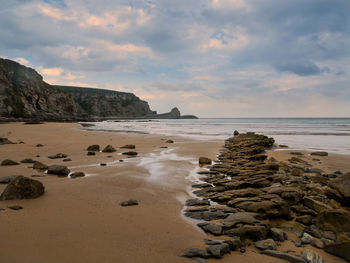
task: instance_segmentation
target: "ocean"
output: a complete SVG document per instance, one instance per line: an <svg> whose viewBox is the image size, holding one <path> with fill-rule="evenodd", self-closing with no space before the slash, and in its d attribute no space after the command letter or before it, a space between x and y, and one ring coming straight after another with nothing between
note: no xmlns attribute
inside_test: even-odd
<svg viewBox="0 0 350 263"><path fill-rule="evenodd" d="M319 151L326 151L341 154L350 155L350 118L202 118L198 119L152 120L140 120L106 121L94 123L96 126L86 127L83 129L117 132L129 132L136 133L153 134L169 136L181 136L201 140L224 140L232 136L234 131L237 130L241 133L248 132L254 132L273 137L278 145L288 145L289 149Z"/></svg>

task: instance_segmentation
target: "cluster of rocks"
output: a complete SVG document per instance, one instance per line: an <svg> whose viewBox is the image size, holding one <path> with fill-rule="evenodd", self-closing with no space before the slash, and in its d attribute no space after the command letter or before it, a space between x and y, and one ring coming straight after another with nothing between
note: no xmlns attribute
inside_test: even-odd
<svg viewBox="0 0 350 263"><path fill-rule="evenodd" d="M191 249L183 256L204 258L213 257L220 257L232 250L243 250L247 240L254 241L257 248L264 254L284 259L291 262L322 262L322 258L315 251L304 250L302 255L292 254L277 250L277 245L288 238L286 232L298 235L301 241L294 244L299 247L309 244L315 247L323 249L332 254L350 261L350 214L348 210L350 205L350 173L344 174L337 172L333 174L325 174L322 170L313 168L305 161L300 158L293 157L287 162L279 162L272 158L268 159L265 150L274 144L274 139L253 133L239 134L227 140L215 164L208 166L208 170L198 172L203 176L200 183L193 185L194 192L200 199L191 199L186 202L185 215L194 219L201 220L198 226L209 234L224 239L214 244L216 253L213 252L211 242L206 250L200 249ZM326 156L326 153L317 153L316 156Z"/></svg>

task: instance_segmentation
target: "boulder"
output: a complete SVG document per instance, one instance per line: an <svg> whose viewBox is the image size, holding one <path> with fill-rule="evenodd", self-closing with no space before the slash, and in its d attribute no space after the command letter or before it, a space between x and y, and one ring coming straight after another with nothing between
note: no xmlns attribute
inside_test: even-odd
<svg viewBox="0 0 350 263"><path fill-rule="evenodd" d="M129 199L131 200L124 201L119 204L122 206L135 206L139 204L137 200L135 200Z"/></svg>
<svg viewBox="0 0 350 263"><path fill-rule="evenodd" d="M56 165L52 165L48 167L47 172L48 174L52 174L60 176L69 176L67 175L71 172L70 171L67 167L68 166Z"/></svg>
<svg viewBox="0 0 350 263"><path fill-rule="evenodd" d="M0 179L0 184L6 184L10 183L13 179L17 177L17 175L9 175L7 176L1 176Z"/></svg>
<svg viewBox="0 0 350 263"><path fill-rule="evenodd" d="M315 152L311 152L311 154L309 155L314 156L328 156L328 152L321 151L317 151Z"/></svg>
<svg viewBox="0 0 350 263"><path fill-rule="evenodd" d="M40 181L34 180L33 179L22 176L18 176L12 180L7 186L2 193L0 197L0 200L8 200L25 199L29 199L36 198L44 194L45 190L44 186L43 185Z"/></svg>
<svg viewBox="0 0 350 263"><path fill-rule="evenodd" d="M264 240L256 241L254 244L256 248L263 250L269 249L272 250L276 250L276 244L273 239L268 239Z"/></svg>
<svg viewBox="0 0 350 263"><path fill-rule="evenodd" d="M27 159L24 159L20 162L23 163L35 163L35 160L34 160L30 158L25 158Z"/></svg>
<svg viewBox="0 0 350 263"><path fill-rule="evenodd" d="M33 166L33 169L41 170L45 170L49 167L48 166L38 161L36 161Z"/></svg>
<svg viewBox="0 0 350 263"><path fill-rule="evenodd" d="M20 164L15 161L8 159L6 159L1 162L1 166L7 166L14 165L18 165Z"/></svg>
<svg viewBox="0 0 350 263"><path fill-rule="evenodd" d="M87 151L94 151L92 152L96 151L100 151L100 146L96 144L94 145L92 145L88 146Z"/></svg>
<svg viewBox="0 0 350 263"><path fill-rule="evenodd" d="M126 144L128 145L125 145L119 148L124 149L135 149L136 147L137 146L130 144Z"/></svg>
<svg viewBox="0 0 350 263"><path fill-rule="evenodd" d="M112 145L108 145L101 151L107 153L116 152L116 150Z"/></svg>
<svg viewBox="0 0 350 263"><path fill-rule="evenodd" d="M213 161L209 158L205 157L199 157L199 164L202 165L208 165L206 164L210 165L212 162Z"/></svg>
<svg viewBox="0 0 350 263"><path fill-rule="evenodd" d="M215 258L222 258L225 254L230 253L230 249L228 244L223 242L223 243L216 245L211 245L207 247L207 251L209 254L210 255Z"/></svg>
<svg viewBox="0 0 350 263"><path fill-rule="evenodd" d="M315 252L315 251L307 249L302 252L302 258L308 263L322 263L324 262L322 256Z"/></svg>

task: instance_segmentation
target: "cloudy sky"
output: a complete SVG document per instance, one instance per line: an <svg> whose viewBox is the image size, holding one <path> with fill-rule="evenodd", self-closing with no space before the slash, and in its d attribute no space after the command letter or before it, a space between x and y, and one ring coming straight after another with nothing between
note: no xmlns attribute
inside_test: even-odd
<svg viewBox="0 0 350 263"><path fill-rule="evenodd" d="M0 56L16 60L39 71L48 83L87 86L131 92L148 101L153 110L164 112L175 106L179 107L183 114L195 114L201 117L255 117L350 116L350 0L107 0L0 0Z"/></svg>

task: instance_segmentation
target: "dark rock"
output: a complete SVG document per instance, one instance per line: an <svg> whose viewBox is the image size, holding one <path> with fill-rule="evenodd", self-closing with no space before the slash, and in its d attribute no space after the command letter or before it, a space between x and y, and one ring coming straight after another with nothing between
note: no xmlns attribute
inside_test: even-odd
<svg viewBox="0 0 350 263"><path fill-rule="evenodd" d="M108 145L101 151L107 153L116 152L116 150L112 145Z"/></svg>
<svg viewBox="0 0 350 263"><path fill-rule="evenodd" d="M48 158L53 159L66 158L67 156L68 155L61 153L59 153L54 155L48 156Z"/></svg>
<svg viewBox="0 0 350 263"><path fill-rule="evenodd" d="M139 204L137 200L135 200L129 199L131 200L124 201L119 204L122 206L135 206Z"/></svg>
<svg viewBox="0 0 350 263"><path fill-rule="evenodd" d="M328 205L314 199L310 197L306 197L302 199L304 200L303 201L304 205L311 209L312 209L319 213L325 210L330 210L333 208Z"/></svg>
<svg viewBox="0 0 350 263"><path fill-rule="evenodd" d="M61 161L65 162L68 162L73 161L69 158L66 158Z"/></svg>
<svg viewBox="0 0 350 263"><path fill-rule="evenodd" d="M247 225L225 231L223 232L229 236L239 236L242 240L246 239L250 239L254 241L265 239L267 234L267 230L265 226L256 225L254 226Z"/></svg>
<svg viewBox="0 0 350 263"><path fill-rule="evenodd" d="M70 177L73 178L84 177L85 175L85 173L83 172L75 172L71 174Z"/></svg>
<svg viewBox="0 0 350 263"><path fill-rule="evenodd" d="M11 205L13 206L8 206L9 209L15 210L19 210L23 209L23 207L18 205Z"/></svg>
<svg viewBox="0 0 350 263"><path fill-rule="evenodd" d="M33 166L33 169L41 170L45 170L49 167L48 166L38 161L36 161Z"/></svg>
<svg viewBox="0 0 350 263"><path fill-rule="evenodd" d="M1 176L0 179L0 184L7 184L11 182L11 181L17 177L17 175L9 175L7 176Z"/></svg>
<svg viewBox="0 0 350 263"><path fill-rule="evenodd" d="M107 164L105 163L100 163L100 166L107 166Z"/></svg>
<svg viewBox="0 0 350 263"><path fill-rule="evenodd" d="M130 144L126 144L128 145L125 145L119 148L124 149L135 149L136 147L137 146Z"/></svg>
<svg viewBox="0 0 350 263"><path fill-rule="evenodd" d="M296 217L296 221L306 225L310 225L312 222L312 217L309 215L302 215L304 216L300 216Z"/></svg>
<svg viewBox="0 0 350 263"><path fill-rule="evenodd" d="M0 137L0 145L9 144L16 144L12 142L6 138Z"/></svg>
<svg viewBox="0 0 350 263"><path fill-rule="evenodd" d="M24 159L20 162L23 163L35 163L35 160L34 160L30 158L25 158L27 159Z"/></svg>
<svg viewBox="0 0 350 263"><path fill-rule="evenodd" d="M210 205L210 202L208 200L192 199L188 199L185 204L187 206L201 206Z"/></svg>
<svg viewBox="0 0 350 263"><path fill-rule="evenodd" d="M309 155L314 156L328 156L328 153L326 152L319 151L317 152L313 152Z"/></svg>
<svg viewBox="0 0 350 263"><path fill-rule="evenodd" d="M67 175L71 172L70 171L66 166L58 165L51 165L50 167L49 165L47 172L48 174L52 174L60 176L69 176Z"/></svg>
<svg viewBox="0 0 350 263"><path fill-rule="evenodd" d="M336 233L350 232L350 212L340 209L332 209L323 211L318 215L317 220L317 225L319 229L328 231L332 231Z"/></svg>
<svg viewBox="0 0 350 263"><path fill-rule="evenodd" d="M100 151L100 146L95 144L96 145L92 145L88 146L87 151L95 152L96 151Z"/></svg>
<svg viewBox="0 0 350 263"><path fill-rule="evenodd" d="M273 250L265 250L260 252L260 253L266 255L282 259L292 263L307 263L304 259L300 257L295 255L289 254L285 252Z"/></svg>
<svg viewBox="0 0 350 263"><path fill-rule="evenodd" d="M174 141L169 139L169 140L166 141L166 143L174 143Z"/></svg>
<svg viewBox="0 0 350 263"><path fill-rule="evenodd" d="M239 237L231 237L233 238L229 240L225 240L224 243L227 243L229 246L230 250L235 251L241 248L242 247L242 243Z"/></svg>
<svg viewBox="0 0 350 263"><path fill-rule="evenodd" d="M210 255L206 250L197 248L191 248L183 254L183 257L193 258L196 257L205 258L209 258L210 256Z"/></svg>
<svg viewBox="0 0 350 263"><path fill-rule="evenodd" d="M18 165L20 164L15 161L8 159L6 159L1 162L1 166L7 166L14 165Z"/></svg>
<svg viewBox="0 0 350 263"><path fill-rule="evenodd" d="M223 230L222 231L222 226L216 224L206 223L199 223L198 226L206 232L217 236L221 235Z"/></svg>
<svg viewBox="0 0 350 263"><path fill-rule="evenodd" d="M291 155L302 156L304 156L304 154L300 152L290 152Z"/></svg>
<svg viewBox="0 0 350 263"><path fill-rule="evenodd" d="M209 158L205 157L199 157L199 164L202 165L208 165L206 164L210 165L212 162L213 161Z"/></svg>
<svg viewBox="0 0 350 263"><path fill-rule="evenodd" d="M207 247L207 251L212 257L217 258L222 258L225 254L230 253L230 249L228 244L226 243L220 243L222 244L215 245L211 245Z"/></svg>
<svg viewBox="0 0 350 263"><path fill-rule="evenodd" d="M97 154L93 151L90 151L86 154L89 156L93 156Z"/></svg>
<svg viewBox="0 0 350 263"><path fill-rule="evenodd" d="M256 248L263 250L269 249L272 250L276 250L276 244L273 239L268 239L264 240L256 241L254 244Z"/></svg>
<svg viewBox="0 0 350 263"><path fill-rule="evenodd" d="M239 134L239 133L236 129L233 133L234 136L238 136Z"/></svg>
<svg viewBox="0 0 350 263"><path fill-rule="evenodd" d="M40 181L35 180L22 176L18 176L12 180L7 186L2 193L0 197L0 200L8 200L25 199L29 199L36 198L44 194L45 190L45 189L43 185Z"/></svg>
<svg viewBox="0 0 350 263"><path fill-rule="evenodd" d="M261 222L255 218L259 215L257 213L243 212L238 212L228 216L228 217L223 220L223 226L226 228L231 228L237 225L238 224L253 224Z"/></svg>
<svg viewBox="0 0 350 263"><path fill-rule="evenodd" d="M133 151L129 151L128 152L124 152L121 154L125 155L132 156L136 156L139 154L137 152Z"/></svg>
<svg viewBox="0 0 350 263"><path fill-rule="evenodd" d="M332 187L339 192L342 196L343 197L342 200L341 200L344 205L350 206L350 173L349 173L338 176L336 179L332 180L330 186Z"/></svg>
<svg viewBox="0 0 350 263"><path fill-rule="evenodd" d="M350 262L350 241L348 242L342 242L331 244L325 246L325 251L331 254L339 257L344 259L349 262Z"/></svg>
<svg viewBox="0 0 350 263"><path fill-rule="evenodd" d="M36 147L43 147L45 145L41 144L37 144Z"/></svg>
<svg viewBox="0 0 350 263"><path fill-rule="evenodd" d="M288 236L287 235L283 230L276 228L271 228L270 230L270 234L273 239L273 240L278 241L283 241L288 240Z"/></svg>

